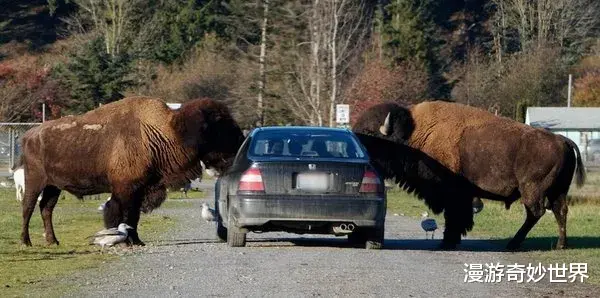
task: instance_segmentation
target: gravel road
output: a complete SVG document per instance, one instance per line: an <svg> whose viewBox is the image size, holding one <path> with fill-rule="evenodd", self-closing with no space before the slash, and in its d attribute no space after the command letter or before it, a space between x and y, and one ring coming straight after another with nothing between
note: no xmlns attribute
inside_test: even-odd
<svg viewBox="0 0 600 298"><path fill-rule="evenodd" d="M459 251L435 251L442 233L436 234L436 240L426 240L417 219L387 214L385 249L376 251L347 247L345 237L301 235L281 233L249 234L247 248L231 248L214 240L215 224L202 221L199 212L201 203L207 200L212 207L213 201L211 196L205 200L192 199L194 208L159 208L155 212L180 219L173 231L159 239L147 239L141 235L147 246L126 254L118 261L105 264L101 268L85 271L65 279L66 283L73 285L77 290L67 296L80 297L138 297L205 296L216 297L235 296L266 297L346 296L391 297L593 297L599 289L583 284L517 283L503 280L499 283L465 283L465 263L486 263L515 264L514 256L484 240L470 239L464 240ZM518 264L527 264L527 259Z"/></svg>

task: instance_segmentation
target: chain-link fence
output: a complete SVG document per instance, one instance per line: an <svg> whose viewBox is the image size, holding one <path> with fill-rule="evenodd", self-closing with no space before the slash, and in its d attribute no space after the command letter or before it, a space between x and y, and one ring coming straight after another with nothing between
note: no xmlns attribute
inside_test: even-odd
<svg viewBox="0 0 600 298"><path fill-rule="evenodd" d="M8 177L13 175L9 171L17 161L21 154L20 139L24 132L35 126L42 124L40 123L0 123L0 177Z"/></svg>

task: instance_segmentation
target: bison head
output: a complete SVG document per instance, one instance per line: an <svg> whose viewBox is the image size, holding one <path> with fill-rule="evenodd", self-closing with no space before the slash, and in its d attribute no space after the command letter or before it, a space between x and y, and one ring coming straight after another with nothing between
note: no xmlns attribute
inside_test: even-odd
<svg viewBox="0 0 600 298"><path fill-rule="evenodd" d="M183 139L187 146L196 148L199 153L200 158L208 169L213 169L220 173L225 172L231 165L236 154L244 139L241 129L231 115L226 105L222 103L209 99L197 99L186 103L180 108L179 112L180 128L183 133Z"/></svg>
<svg viewBox="0 0 600 298"><path fill-rule="evenodd" d="M356 133L381 137L397 143L405 143L410 137L415 129L415 125L409 109L396 103L382 103L372 107L363 112L353 127L353 131Z"/></svg>

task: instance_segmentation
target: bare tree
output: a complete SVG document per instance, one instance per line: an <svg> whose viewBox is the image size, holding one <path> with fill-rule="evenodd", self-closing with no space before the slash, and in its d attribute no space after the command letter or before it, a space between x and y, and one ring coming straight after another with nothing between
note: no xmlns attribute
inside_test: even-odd
<svg viewBox="0 0 600 298"><path fill-rule="evenodd" d="M266 43L267 29L269 10L269 0L262 0L263 10L263 17L261 25L261 41L260 45L259 68L259 72L258 93L257 102L258 116L261 127L264 123L264 116L265 112L263 99L266 80L265 64L266 50Z"/></svg>
<svg viewBox="0 0 600 298"><path fill-rule="evenodd" d="M287 83L287 90L291 100L289 104L298 117L305 119L312 125L335 125L334 119L336 103L340 103L340 95L341 85L346 79L347 70L366 47L366 41L370 34L373 15L373 4L366 0L357 1L347 0L312 0L307 14L300 15L307 18L308 30L308 35L306 40L295 43L292 51L295 57L293 65L288 73L291 79Z"/></svg>
<svg viewBox="0 0 600 298"><path fill-rule="evenodd" d="M343 75L352 63L366 47L366 38L369 36L373 14L371 5L364 1L340 0L327 1L330 18L330 31L328 37L328 47L331 53L330 65L329 116L329 126L334 126L335 107L339 102L339 98L340 82L339 77Z"/></svg>
<svg viewBox="0 0 600 298"><path fill-rule="evenodd" d="M506 34L507 28L513 28L518 31L520 45L524 49L539 48L548 45L558 45L561 49L572 48L577 48L590 42L595 36L594 30L598 30L600 9L600 2L593 0L492 0L496 7L496 15L494 25L496 34ZM495 35L495 44L498 40L505 39L506 35L502 37Z"/></svg>
<svg viewBox="0 0 600 298"><path fill-rule="evenodd" d="M114 57L121 52L123 43L127 42L128 30L134 17L134 8L141 3L139 0L74 0L74 3L78 6L80 10L78 14L64 20L72 30L81 33L86 33L89 31L95 31L103 36L104 40L106 53Z"/></svg>

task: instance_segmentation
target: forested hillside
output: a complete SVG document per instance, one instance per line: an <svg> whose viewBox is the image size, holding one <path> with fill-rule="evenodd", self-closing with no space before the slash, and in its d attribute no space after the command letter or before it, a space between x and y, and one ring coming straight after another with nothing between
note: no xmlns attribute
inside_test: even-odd
<svg viewBox="0 0 600 298"><path fill-rule="evenodd" d="M573 104L577 106L600 106L600 1L595 0L297 0L147 0L0 0L0 122L40 121L42 102L48 107L47 119L84 112L128 95L158 96L170 103L206 96L227 102L243 126L290 124L335 125L335 104L350 103L353 117L364 108L380 101L417 102L434 99L451 100L483 108L508 117L520 119L525 106L566 106L568 75L573 74Z"/></svg>

